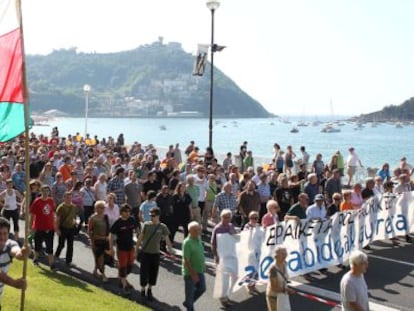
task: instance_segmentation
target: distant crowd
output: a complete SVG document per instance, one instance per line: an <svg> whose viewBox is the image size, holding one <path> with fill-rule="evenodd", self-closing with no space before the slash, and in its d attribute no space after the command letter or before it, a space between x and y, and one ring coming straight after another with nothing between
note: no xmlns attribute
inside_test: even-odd
<svg viewBox="0 0 414 311"><path fill-rule="evenodd" d="M191 238L209 237L212 251L218 264L216 234L250 229L260 225L266 227L287 219L326 219L339 211L359 209L368 198L381 193L399 193L414 190L412 179L413 168L403 156L393 170L387 162L363 184L353 182L355 171L364 165L353 147L349 147L346 160L339 150L334 152L328 162L324 162L322 154L317 154L312 161L304 145L300 147L297 155L291 145L284 150L275 142L272 162L255 166L253 151L249 149L248 142L243 142L234 154L230 151L220 164L212 148L208 146L203 153L193 140L181 151L179 144L170 145L165 154L159 154L155 144L144 146L137 141L127 147L123 136L100 138L96 135L83 137L78 133L63 138L55 126L50 137L30 133L30 171L25 171L24 136L0 145L0 204L2 215L13 223L13 239L20 240L19 218L30 212L31 240L34 250L33 263L37 265L44 246L51 270L59 269L60 253L66 247L65 265L71 267L74 254L73 242L77 234L84 234L89 237L95 263L93 274L106 283L105 267L116 256L121 288L128 295L132 287L127 278L136 258L136 252L140 250L141 271L140 276L141 296L153 300L152 288L156 283L161 252L172 252L178 230L181 226L186 238L183 249L183 273L186 285L184 306L191 311L195 301L206 289L200 285L204 266L199 257L196 263L190 260L194 245L190 247ZM225 307L229 305L229 288L223 289L220 301ZM60 238L56 249L52 243L55 232ZM26 189L26 174L30 175L30 189ZM25 193L30 190L30 202L25 203ZM411 242L411 237L407 235L406 240ZM249 290L254 291L254 284Z"/></svg>

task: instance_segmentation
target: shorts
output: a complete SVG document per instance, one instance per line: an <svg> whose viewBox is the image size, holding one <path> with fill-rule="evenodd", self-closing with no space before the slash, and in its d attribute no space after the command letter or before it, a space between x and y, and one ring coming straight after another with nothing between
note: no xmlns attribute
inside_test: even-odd
<svg viewBox="0 0 414 311"><path fill-rule="evenodd" d="M131 271L134 264L135 258L135 250L133 247L131 250L127 251L122 250L118 250L117 254L118 258L118 269L119 277L126 277Z"/></svg>
<svg viewBox="0 0 414 311"><path fill-rule="evenodd" d="M348 174L350 174L354 175L356 171L356 168L358 167L354 166L348 166Z"/></svg>
<svg viewBox="0 0 414 311"><path fill-rule="evenodd" d="M94 246L93 251L96 258L100 257L105 254L105 250L109 250L109 241L105 240L97 240L95 241L94 242Z"/></svg>
<svg viewBox="0 0 414 311"><path fill-rule="evenodd" d="M49 254L53 254L53 247L54 231L36 231L35 234L34 238L35 246L35 251L39 253L42 249L42 245L43 241L45 242L46 246L46 253Z"/></svg>

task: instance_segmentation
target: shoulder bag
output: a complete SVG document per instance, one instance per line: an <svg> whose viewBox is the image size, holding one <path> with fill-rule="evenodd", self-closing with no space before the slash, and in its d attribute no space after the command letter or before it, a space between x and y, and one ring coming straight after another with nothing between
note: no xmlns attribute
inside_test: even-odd
<svg viewBox="0 0 414 311"><path fill-rule="evenodd" d="M148 245L151 240L154 236L159 227L160 227L161 223L159 223L154 230L151 235L142 248L141 251L137 250L136 260L139 262L141 262L142 261L143 253L145 249Z"/></svg>

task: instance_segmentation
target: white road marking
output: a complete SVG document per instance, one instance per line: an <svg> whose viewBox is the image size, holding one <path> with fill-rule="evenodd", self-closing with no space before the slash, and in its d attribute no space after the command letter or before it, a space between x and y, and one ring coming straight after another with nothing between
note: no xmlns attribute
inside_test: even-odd
<svg viewBox="0 0 414 311"><path fill-rule="evenodd" d="M295 281L291 281L290 286L297 289L298 291L302 291L313 295L319 297L329 300L334 301L341 301L340 294L336 292L305 284ZM369 302L370 311L401 311L401 309L390 307L373 302ZM395 260L383 257L369 254L369 257L377 258L411 266L414 266L414 264L407 262ZM210 259L211 258L206 258L205 264L211 267L215 267L214 260ZM174 249L176 255L182 257L182 251L178 249ZM259 285L264 285L263 283L259 283Z"/></svg>
<svg viewBox="0 0 414 311"><path fill-rule="evenodd" d="M339 293L320 288L301 283L300 282L292 281L290 284L290 286L297 289L297 290L306 292L316 296L324 298L328 300L337 301L341 301L341 298ZM378 304L373 302L369 302L369 305L370 311L400 311L400 309L398 309Z"/></svg>
<svg viewBox="0 0 414 311"><path fill-rule="evenodd" d="M393 259L385 257L369 254L368 253L368 258L374 258L386 261L389 261L395 263L406 265L412 267L414 267L414 263L403 261Z"/></svg>

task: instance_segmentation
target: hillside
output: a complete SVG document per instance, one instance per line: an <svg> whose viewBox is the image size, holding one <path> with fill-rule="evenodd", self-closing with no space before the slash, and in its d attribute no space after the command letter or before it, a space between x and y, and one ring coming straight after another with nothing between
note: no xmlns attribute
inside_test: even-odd
<svg viewBox="0 0 414 311"><path fill-rule="evenodd" d="M362 115L356 118L360 120L372 122L375 121L414 121L414 98L411 98L399 105L391 105L385 107L380 111Z"/></svg>
<svg viewBox="0 0 414 311"><path fill-rule="evenodd" d="M39 113L52 109L60 110L72 116L83 116L85 107L85 95L83 91L83 84L88 84L92 87L89 96L89 116L105 116L173 116L182 111L194 111L199 116L208 117L210 77L208 69L202 77L192 76L192 72L194 57L182 49L179 43L163 44L161 40L129 51L105 54L93 53L78 53L75 48L64 50L56 50L46 56L34 55L27 55L26 62L32 112ZM219 70L215 67L214 84L214 117L268 117L269 113L255 100L242 90Z"/></svg>

